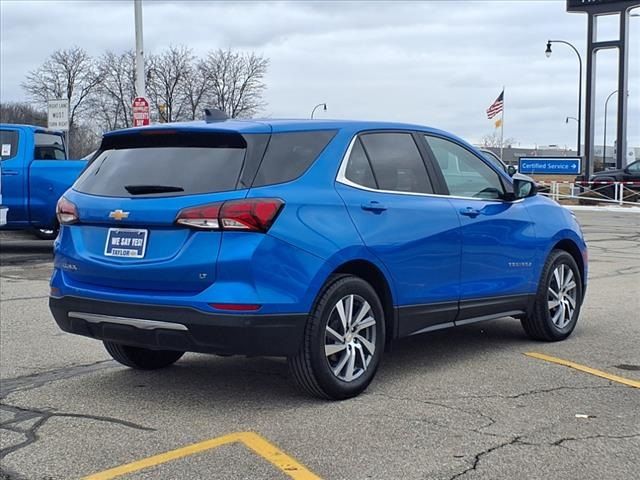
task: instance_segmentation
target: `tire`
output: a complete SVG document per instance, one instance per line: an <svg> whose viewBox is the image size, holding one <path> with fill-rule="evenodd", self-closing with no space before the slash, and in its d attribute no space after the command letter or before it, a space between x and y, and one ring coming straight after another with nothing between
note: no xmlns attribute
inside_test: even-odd
<svg viewBox="0 0 640 480"><path fill-rule="evenodd" d="M577 323L583 298L583 285L580 271L573 257L564 250L553 250L545 262L532 311L521 319L521 323L527 335L534 340L549 341L558 341L563 340L571 334Z"/></svg>
<svg viewBox="0 0 640 480"><path fill-rule="evenodd" d="M44 228L34 229L33 232L36 237L42 240L55 240L58 234L60 226L56 225L51 228Z"/></svg>
<svg viewBox="0 0 640 480"><path fill-rule="evenodd" d="M302 390L313 396L325 399L340 400L356 396L365 390L374 377L383 353L385 342L385 322L382 304L374 289L365 281L352 275L337 275L331 277L319 295L312 311L307 319L302 344L297 354L287 360L295 381ZM346 332L342 322L341 311L348 327ZM349 315L349 304L351 304L351 315ZM334 352L327 355L328 350Z"/></svg>
<svg viewBox="0 0 640 480"><path fill-rule="evenodd" d="M151 370L163 368L173 364L183 356L184 352L180 351L162 350L154 350L130 346L125 345L108 341L104 341L104 346L113 359L126 366L136 369L147 370Z"/></svg>

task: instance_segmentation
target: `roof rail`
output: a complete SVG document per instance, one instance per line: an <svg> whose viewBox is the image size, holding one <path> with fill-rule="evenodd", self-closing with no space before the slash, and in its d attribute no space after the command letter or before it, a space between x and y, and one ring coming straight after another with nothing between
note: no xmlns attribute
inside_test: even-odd
<svg viewBox="0 0 640 480"><path fill-rule="evenodd" d="M222 110L215 108L204 108L205 115L205 119L206 123L212 123L225 121L229 118L227 114Z"/></svg>

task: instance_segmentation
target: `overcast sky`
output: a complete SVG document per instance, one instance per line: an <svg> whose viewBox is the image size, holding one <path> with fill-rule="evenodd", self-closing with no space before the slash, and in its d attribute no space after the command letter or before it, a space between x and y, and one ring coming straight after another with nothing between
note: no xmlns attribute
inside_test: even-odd
<svg viewBox="0 0 640 480"><path fill-rule="evenodd" d="M525 146L556 144L574 147L577 123L565 124L565 116L577 116L577 57L567 46L556 45L550 59L543 54L548 37L573 42L582 53L586 47L586 15L565 13L565 0L384 2L380 1L338 2L236 2L144 0L143 6L145 52L157 52L169 45L187 45L199 56L211 49L228 48L257 52L270 59L265 98L268 104L264 116L306 118L315 104L326 101L329 111L317 114L329 118L381 119L413 122L446 129L474 142L493 131L493 126L484 112L506 85L505 137L512 137ZM133 1L48 1L0 0L1 61L0 101L22 101L24 97L20 84L27 72L38 67L55 49L79 45L97 57L106 50L121 51L134 48ZM640 145L640 17L632 17L629 87L629 144ZM616 57L612 51L603 53L598 63L597 116L602 119L604 98L616 88ZM615 140L615 97L609 104L609 145ZM597 145L602 143L602 121L596 124Z"/></svg>

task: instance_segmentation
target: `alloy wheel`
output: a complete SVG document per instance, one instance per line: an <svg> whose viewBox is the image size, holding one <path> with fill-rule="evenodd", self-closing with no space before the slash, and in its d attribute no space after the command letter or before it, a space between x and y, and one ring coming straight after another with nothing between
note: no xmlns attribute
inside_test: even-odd
<svg viewBox="0 0 640 480"><path fill-rule="evenodd" d="M353 381L365 373L375 353L376 347L376 320L372 309L369 303L359 295L352 294L344 297L337 302L330 313L325 330L325 354L331 370L337 378L346 382Z"/></svg>
<svg viewBox="0 0 640 480"><path fill-rule="evenodd" d="M563 263L556 266L551 277L548 289L548 300L547 302L551 320L560 329L565 328L571 321L576 308L577 298L577 288L576 279L572 270L568 265Z"/></svg>

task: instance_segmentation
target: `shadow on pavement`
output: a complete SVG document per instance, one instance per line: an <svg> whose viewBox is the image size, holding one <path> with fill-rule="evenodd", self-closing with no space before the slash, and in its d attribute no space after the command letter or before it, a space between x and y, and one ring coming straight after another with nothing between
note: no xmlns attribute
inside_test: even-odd
<svg viewBox="0 0 640 480"><path fill-rule="evenodd" d="M312 399L297 391L291 380L285 359L232 357L226 358L208 355L188 354L171 368L149 372L120 368L109 369L82 379L83 388L78 390L78 382L62 387L77 401L93 401L97 398L108 398L145 405L157 405L164 410L192 408L198 410L204 406L247 408L276 411L291 408L291 400L295 399L296 407L328 403ZM527 339L517 320L503 319L482 324L426 334L401 340L395 343L391 352L387 352L375 379L368 391L387 390L404 382L412 382L412 377L438 374L487 355L498 356L501 350L527 351L534 343ZM96 348L103 348L97 341Z"/></svg>

